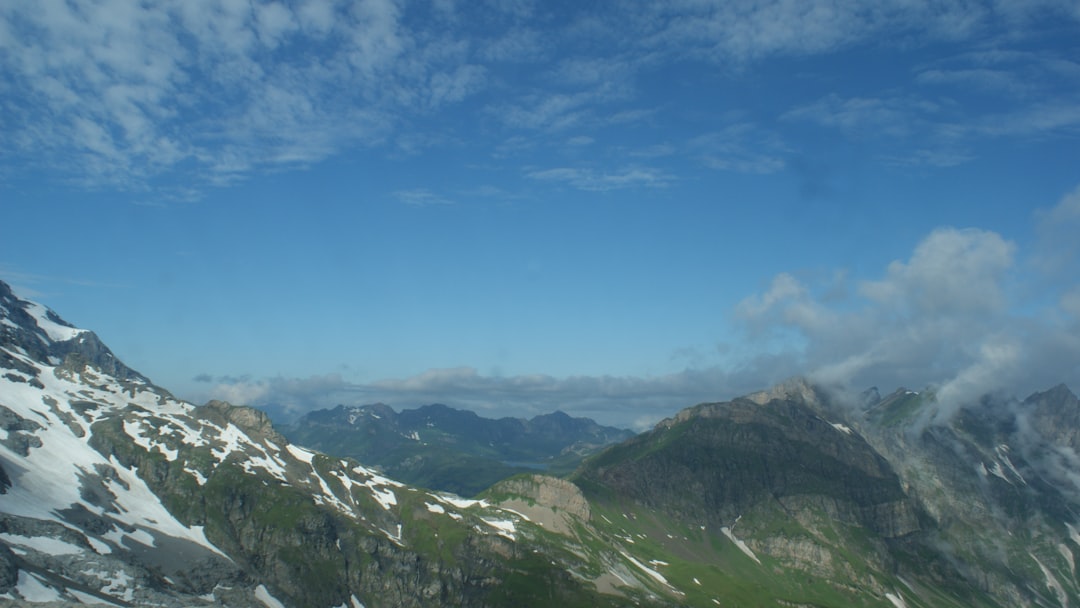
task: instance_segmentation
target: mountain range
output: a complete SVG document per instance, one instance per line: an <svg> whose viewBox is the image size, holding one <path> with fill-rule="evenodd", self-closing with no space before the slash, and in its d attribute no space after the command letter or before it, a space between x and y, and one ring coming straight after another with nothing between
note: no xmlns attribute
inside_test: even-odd
<svg viewBox="0 0 1080 608"><path fill-rule="evenodd" d="M890 608L945 606L1067 606L1080 604L1076 559L1080 552L1080 402L1064 384L1019 400L994 394L968 404L940 404L932 389L851 395L798 379L730 401L690 406L643 433L588 456L569 476L522 473L499 481L471 499L394 480L361 460L302 447L289 440L257 409L215 401L200 406L180 400L119 361L92 332L75 328L41 305L20 298L0 282L0 600L19 605L332 607L437 606L880 606Z"/></svg>
<svg viewBox="0 0 1080 608"><path fill-rule="evenodd" d="M560 411L527 419L515 418L488 419L473 412L436 404L396 412L384 403L357 407L340 406L309 412L290 425L281 425L281 431L290 441L321 452L350 457L371 466L377 466L394 478L410 484L471 496L512 475L540 470L552 474L565 474L575 469L584 457L608 445L633 437L632 431L599 425L589 418L574 418Z"/></svg>

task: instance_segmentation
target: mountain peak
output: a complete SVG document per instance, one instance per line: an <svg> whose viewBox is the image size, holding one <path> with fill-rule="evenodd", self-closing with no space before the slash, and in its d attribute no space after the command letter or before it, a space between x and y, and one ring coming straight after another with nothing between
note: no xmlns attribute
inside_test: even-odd
<svg viewBox="0 0 1080 608"><path fill-rule="evenodd" d="M773 400L797 400L812 405L818 405L821 401L818 390L806 377L797 376L789 379L766 390L749 394L743 397L758 404L764 405Z"/></svg>
<svg viewBox="0 0 1080 608"><path fill-rule="evenodd" d="M149 382L145 377L121 362L94 332L76 327L42 304L21 298L4 282L0 280L0 339L4 344L18 347L35 362L45 365L59 365L79 369L89 364L112 376L122 380Z"/></svg>

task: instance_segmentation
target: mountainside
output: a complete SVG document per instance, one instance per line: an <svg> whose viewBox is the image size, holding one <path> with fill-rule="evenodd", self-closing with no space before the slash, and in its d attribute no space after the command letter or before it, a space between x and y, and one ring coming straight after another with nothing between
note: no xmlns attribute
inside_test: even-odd
<svg viewBox="0 0 1080 608"><path fill-rule="evenodd" d="M599 594L588 573L596 568L547 540L552 535L524 516L488 503L417 489L386 478L353 460L329 457L289 444L259 411L217 401L199 407L179 400L123 365L90 333L70 326L44 307L19 299L0 282L0 535L0 600L172 606L370 606L622 605L650 594L648 576L641 572L617 594Z"/></svg>
<svg viewBox="0 0 1080 608"><path fill-rule="evenodd" d="M1080 603L1080 584L1075 565L1080 546L1080 458L1076 455L1080 402L1065 385L1019 400L995 396L944 411L931 391L899 390L883 397L874 389L850 401L800 380L727 402L689 407L644 433L592 455L567 479L524 473L501 481L471 500L394 481L355 459L327 455L291 444L260 411L217 401L200 406L181 401L124 365L91 333L71 326L44 307L18 298L0 282L0 603L266 607L575 606L869 606L889 608L1074 606ZM438 407L411 411L412 421L452 430L461 413ZM373 406L360 412L326 411L388 421L389 410ZM375 436L422 430L403 426L367 426ZM541 417L540 426L568 424L563 416Z"/></svg>
<svg viewBox="0 0 1080 608"><path fill-rule="evenodd" d="M587 418L574 418L560 411L526 420L514 418L488 419L471 412L436 404L396 412L388 406L377 404L359 407L342 406L310 412L293 424L281 426L290 441L322 452L354 458L371 466L378 466L396 479L434 489L472 496L500 480L519 473L541 470L557 474L571 472L585 456L605 446L634 436L631 431L602 426Z"/></svg>
<svg viewBox="0 0 1080 608"><path fill-rule="evenodd" d="M726 566L709 574L733 596L753 605L780 600L798 604L926 606L1066 606L1080 603L1080 583L1074 566L1080 546L1076 453L1074 449L1080 405L1064 385L1022 401L985 399L938 421L934 395L901 390L884 398L869 390L857 405L843 403L804 381L795 381L729 402L698 405L660 423L656 428L588 460L571 479L583 488L593 507L628 516L637 531L681 526L697 534L661 539L656 550L685 559L680 568L730 563L724 539L735 543L757 566L733 576Z"/></svg>

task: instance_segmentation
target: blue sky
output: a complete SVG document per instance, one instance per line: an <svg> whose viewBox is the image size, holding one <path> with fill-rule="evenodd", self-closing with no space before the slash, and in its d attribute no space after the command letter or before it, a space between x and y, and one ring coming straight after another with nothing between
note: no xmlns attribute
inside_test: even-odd
<svg viewBox="0 0 1080 608"><path fill-rule="evenodd" d="M1061 382L1080 387L1080 83L1080 8L1072 1L666 1L625 3L361 0L354 2L46 0L0 5L0 196L4 217L0 277L82 327L94 329L126 362L182 397L306 408L381 400L400 409L437 401L494 415L531 415L556 409L628 426L643 426L696 402L729 398L799 374L850 388L938 387L944 410L987 389L1023 393Z"/></svg>

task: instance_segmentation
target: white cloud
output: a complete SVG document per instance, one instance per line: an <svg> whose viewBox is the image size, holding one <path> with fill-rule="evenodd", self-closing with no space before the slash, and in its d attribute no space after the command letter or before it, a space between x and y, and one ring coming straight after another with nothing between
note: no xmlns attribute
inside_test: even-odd
<svg viewBox="0 0 1080 608"><path fill-rule="evenodd" d="M781 355L759 355L760 365L777 362L792 374L808 374L819 381L859 390L875 385L887 388L937 386L941 417L951 415L955 408L991 391L1003 390L1021 395L1062 382L1080 384L1080 340L1072 337L1078 328L1075 313L1080 311L1076 288L1034 314L1023 308L1033 301L1017 278L1019 248L994 232L972 229L939 228L924 237L907 260L891 262L880 278L855 281L849 296L837 298L835 285L806 284L785 273L777 276L767 290L743 301L736 311L763 352L772 353L778 340L783 348Z"/></svg>
<svg viewBox="0 0 1080 608"><path fill-rule="evenodd" d="M941 110L938 104L919 98L852 97L845 98L835 94L831 94L815 102L790 110L782 118L786 120L807 120L829 127L839 128L853 135L865 136L882 134L897 137L910 135L914 129L925 125L929 117Z"/></svg>
<svg viewBox="0 0 1080 608"><path fill-rule="evenodd" d="M746 61L773 54L803 54L832 52L872 39L880 41L890 38L899 43L912 38L960 38L980 28L992 16L987 7L957 0L942 2L897 0L869 3L852 0L827 0L796 2L785 0L734 0L671 0L652 5L656 14L651 21L661 24L649 39L662 48L686 49L716 61Z"/></svg>
<svg viewBox="0 0 1080 608"><path fill-rule="evenodd" d="M860 293L886 309L900 308L899 312L908 313L904 308L913 308L913 312L924 314L971 314L1001 310L1006 304L1003 291L1005 274L1013 266L1016 246L995 233L976 229L959 230L946 228L935 230L919 244L908 262L895 261L890 264L884 280L863 282L859 287Z"/></svg>

